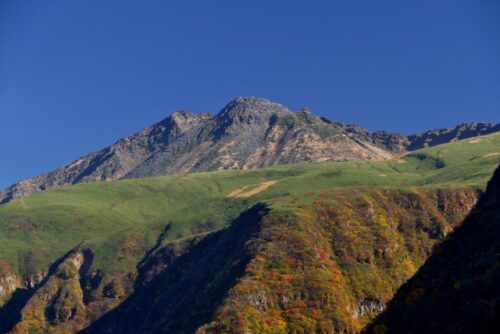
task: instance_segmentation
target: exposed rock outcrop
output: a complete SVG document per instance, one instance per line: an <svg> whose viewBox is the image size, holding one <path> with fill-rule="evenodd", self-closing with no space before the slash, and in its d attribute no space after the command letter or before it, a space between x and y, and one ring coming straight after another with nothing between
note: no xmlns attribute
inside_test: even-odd
<svg viewBox="0 0 500 334"><path fill-rule="evenodd" d="M8 332L13 334L34 333L75 333L103 313L117 304L124 295L118 296L108 296L104 293L96 298L90 295L97 286L92 282L95 275L91 270L93 255L89 249L80 249L76 248L64 256L54 264L47 275L38 280L25 282L23 286L15 286L14 291L22 293L18 296L13 295L9 301L12 305L8 305L0 309L0 319L4 318L5 322L0 324L0 332Z"/></svg>
<svg viewBox="0 0 500 334"><path fill-rule="evenodd" d="M476 122L472 122L470 123L463 123L458 125L454 128L434 129L418 134L408 136L408 144L406 148L408 150L414 150L418 149L455 141L472 137L484 135L500 131L500 124L496 124Z"/></svg>
<svg viewBox="0 0 500 334"><path fill-rule="evenodd" d="M6 273L0 277L0 305L1 307L3 303L1 302L19 287L22 285L20 280L17 276L10 274Z"/></svg>

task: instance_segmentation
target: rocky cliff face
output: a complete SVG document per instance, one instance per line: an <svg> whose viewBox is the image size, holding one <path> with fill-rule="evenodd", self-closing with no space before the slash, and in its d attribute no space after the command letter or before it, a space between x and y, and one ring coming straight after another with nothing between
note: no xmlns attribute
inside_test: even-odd
<svg viewBox="0 0 500 334"><path fill-rule="evenodd" d="M16 286L12 286L11 294L6 304L0 307L0 333L29 333L33 332L40 333L75 333L80 329L94 320L119 303L120 299L130 288L126 280L121 280L120 293L116 293L111 285L98 286L102 283L100 273L92 271L93 254L91 250L76 248L63 256L51 266L47 274L41 274L35 282L27 280L23 283L18 278ZM96 298L97 288L101 288Z"/></svg>
<svg viewBox="0 0 500 334"><path fill-rule="evenodd" d="M500 130L500 126L483 123L463 124L454 129L433 130L422 134L407 137L401 134L382 131L372 132L355 125L334 122L315 115L306 108L294 113L281 105L268 100L249 97L239 97L228 104L217 114L195 114L185 111L176 112L162 121L125 138L98 152L94 152L54 171L21 181L0 192L0 203L58 186L93 181L106 181L127 178L145 177L233 168L246 169L306 161L382 160L389 159L406 151Z"/></svg>

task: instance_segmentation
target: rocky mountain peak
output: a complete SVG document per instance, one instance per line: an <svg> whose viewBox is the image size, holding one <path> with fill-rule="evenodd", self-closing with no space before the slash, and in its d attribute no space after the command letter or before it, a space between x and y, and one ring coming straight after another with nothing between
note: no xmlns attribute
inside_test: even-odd
<svg viewBox="0 0 500 334"><path fill-rule="evenodd" d="M222 109L218 115L220 118L229 116L230 117L239 117L247 115L255 115L268 113L273 112L290 112L289 110L280 104L272 102L269 100L263 98L249 97L238 97L231 101Z"/></svg>
<svg viewBox="0 0 500 334"><path fill-rule="evenodd" d="M196 114L186 110L177 111L161 121L130 136L122 138L112 145L97 152L92 153L54 171L21 181L0 192L0 204L39 191L70 184L138 177L145 177L214 170L240 168L246 169L305 161L374 160L388 159L402 154L406 151L499 131L500 124L478 123L462 123L454 129L438 129L411 136L383 131L371 132L359 126L331 121L323 117L319 117L306 108L293 112L281 104L262 98L240 96L231 101L215 116L210 113Z"/></svg>
<svg viewBox="0 0 500 334"><path fill-rule="evenodd" d="M265 108L271 106L277 106L282 107L280 104L276 103L264 98L260 98L252 96L238 96L227 104L226 108L233 108L240 107L247 108L245 107L252 108Z"/></svg>
<svg viewBox="0 0 500 334"><path fill-rule="evenodd" d="M266 99L253 97L238 97L231 101L216 115L215 120L217 127L216 133L220 136L224 136L241 131L254 130L266 125L269 121L270 117L275 114L284 114L291 113L289 110L280 104L272 102Z"/></svg>

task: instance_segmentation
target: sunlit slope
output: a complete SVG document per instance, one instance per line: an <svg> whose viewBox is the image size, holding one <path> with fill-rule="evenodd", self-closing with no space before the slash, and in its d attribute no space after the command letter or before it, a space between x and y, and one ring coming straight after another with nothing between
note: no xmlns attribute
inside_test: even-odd
<svg viewBox="0 0 500 334"><path fill-rule="evenodd" d="M0 260L13 271L22 274L46 270L47 266L64 253L81 244L90 246L95 252L95 267L111 272L121 273L130 271L162 234L165 241L171 241L222 228L244 209L259 201L266 201L275 207L293 209L312 201L323 192L333 192L351 187L370 187L374 186L399 188L414 187L483 187L495 168L500 162L500 134L497 133L415 151L397 160L373 162L333 162L285 165L276 167L245 171L237 170L143 179L124 180L106 183L88 183L40 193L0 206Z"/></svg>

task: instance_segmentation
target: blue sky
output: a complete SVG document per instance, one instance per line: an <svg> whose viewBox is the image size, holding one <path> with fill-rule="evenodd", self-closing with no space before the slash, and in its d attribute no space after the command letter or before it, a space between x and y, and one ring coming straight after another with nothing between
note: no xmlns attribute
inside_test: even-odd
<svg viewBox="0 0 500 334"><path fill-rule="evenodd" d="M49 171L80 156L108 145L122 137L160 120L179 108L197 112L218 111L230 100L239 95L266 97L294 109L309 106L315 113L337 120L359 124L372 130L385 129L409 134L436 127L450 127L466 121L500 122L500 0L346 1L259 1L204 1L0 0L0 188L26 177Z"/></svg>

